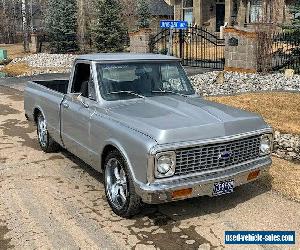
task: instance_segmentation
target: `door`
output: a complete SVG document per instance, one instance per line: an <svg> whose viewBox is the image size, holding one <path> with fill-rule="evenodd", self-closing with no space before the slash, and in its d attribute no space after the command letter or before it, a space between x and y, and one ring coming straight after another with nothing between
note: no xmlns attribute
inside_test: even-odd
<svg viewBox="0 0 300 250"><path fill-rule="evenodd" d="M91 65L87 63L77 63L75 66L75 70L73 78L72 87L70 88L70 92L65 98L62 104L61 113L61 124L62 138L66 149L88 163L90 162L91 153L90 150L90 120L95 110L96 98L93 78L91 72Z"/></svg>
<svg viewBox="0 0 300 250"><path fill-rule="evenodd" d="M225 4L216 4L216 32L220 32L220 27L224 25L225 17Z"/></svg>

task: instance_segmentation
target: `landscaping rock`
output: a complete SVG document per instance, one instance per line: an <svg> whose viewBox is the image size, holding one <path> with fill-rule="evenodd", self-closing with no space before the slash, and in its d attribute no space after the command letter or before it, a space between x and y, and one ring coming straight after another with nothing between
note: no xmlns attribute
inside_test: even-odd
<svg viewBox="0 0 300 250"><path fill-rule="evenodd" d="M300 75L296 75L287 78L284 74L279 73L267 74L247 74L231 72L224 72L224 82L222 85L218 79L220 72L215 71L197 75L191 77L191 81L195 88L198 94L205 96L227 95L231 95L241 93L251 92L274 91L300 91Z"/></svg>
<svg viewBox="0 0 300 250"><path fill-rule="evenodd" d="M274 145L274 153L280 157L289 160L300 161L300 136L296 135L288 134L282 134L278 131L275 132Z"/></svg>
<svg viewBox="0 0 300 250"><path fill-rule="evenodd" d="M30 67L39 68L57 68L59 67L66 68L70 69L76 57L76 55L68 54L53 54L42 53L38 54L33 54L22 58L18 58L14 59L11 63L13 63L26 62Z"/></svg>
<svg viewBox="0 0 300 250"><path fill-rule="evenodd" d="M53 73L70 73L72 66L74 61L77 56L76 55L68 54L53 54L42 53L38 54L34 54L26 56L21 58L17 58L12 61L11 64L25 63L33 69L21 76L28 76L40 74Z"/></svg>

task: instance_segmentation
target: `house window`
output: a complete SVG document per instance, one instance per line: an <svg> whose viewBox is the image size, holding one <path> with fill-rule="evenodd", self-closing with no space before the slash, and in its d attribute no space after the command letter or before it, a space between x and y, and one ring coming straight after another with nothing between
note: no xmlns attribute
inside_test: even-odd
<svg viewBox="0 0 300 250"><path fill-rule="evenodd" d="M249 0L248 6L249 10L249 22L252 23L258 23L262 22L267 23L272 23L276 18L274 15L273 10L276 6L276 3L274 6L274 1L272 0Z"/></svg>
<svg viewBox="0 0 300 250"><path fill-rule="evenodd" d="M216 20L216 32L220 32L220 27L224 25L225 17L225 2L221 0L217 0L216 3L216 7L214 8L216 8L215 12Z"/></svg>
<svg viewBox="0 0 300 250"><path fill-rule="evenodd" d="M183 20L188 22L190 24L194 23L193 22L193 0L182 0L183 19Z"/></svg>
<svg viewBox="0 0 300 250"><path fill-rule="evenodd" d="M249 19L250 23L257 23L262 21L263 15L263 5L262 0L250 0L250 4Z"/></svg>
<svg viewBox="0 0 300 250"><path fill-rule="evenodd" d="M237 20L238 14L238 6L239 8L237 0L233 0L233 4L231 18L231 24L229 25L233 26L238 24Z"/></svg>
<svg viewBox="0 0 300 250"><path fill-rule="evenodd" d="M183 7L184 8L193 8L193 0L184 0L182 1Z"/></svg>

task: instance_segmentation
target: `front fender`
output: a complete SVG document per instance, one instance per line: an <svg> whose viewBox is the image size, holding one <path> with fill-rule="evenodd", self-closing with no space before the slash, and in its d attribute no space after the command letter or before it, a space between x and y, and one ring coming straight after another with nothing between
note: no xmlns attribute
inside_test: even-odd
<svg viewBox="0 0 300 250"><path fill-rule="evenodd" d="M100 157L99 163L102 163L102 154L106 146L112 146L118 149L126 161L132 178L136 183L147 183L147 174L148 158L149 152L152 147L158 143L148 136L147 136L120 123L113 120L105 114L97 114L91 125L91 140L92 147L97 147ZM97 169L101 170L101 166L98 166Z"/></svg>
<svg viewBox="0 0 300 250"><path fill-rule="evenodd" d="M114 138L111 138L106 141L106 145L115 147L121 154L123 158L124 158L126 162L128 167L129 173L136 184L141 183L141 184L145 184L147 180L143 178L146 173L147 175L147 158L146 156L145 161L142 159L138 160L131 157L130 156L131 154L127 152L126 147L123 146L118 140ZM102 161L104 159L101 159L101 163Z"/></svg>

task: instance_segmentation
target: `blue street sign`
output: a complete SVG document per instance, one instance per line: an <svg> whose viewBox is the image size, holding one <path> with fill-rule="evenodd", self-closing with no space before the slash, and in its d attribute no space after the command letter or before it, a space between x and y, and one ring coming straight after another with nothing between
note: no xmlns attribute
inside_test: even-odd
<svg viewBox="0 0 300 250"><path fill-rule="evenodd" d="M160 28L169 29L173 28L176 29L187 29L188 27L188 23L187 21L173 20L163 20L161 21L160 22Z"/></svg>

